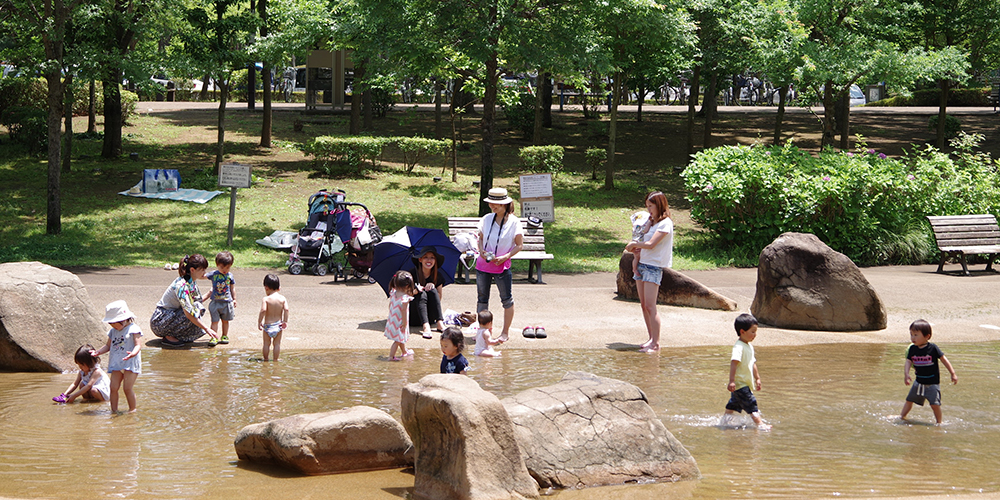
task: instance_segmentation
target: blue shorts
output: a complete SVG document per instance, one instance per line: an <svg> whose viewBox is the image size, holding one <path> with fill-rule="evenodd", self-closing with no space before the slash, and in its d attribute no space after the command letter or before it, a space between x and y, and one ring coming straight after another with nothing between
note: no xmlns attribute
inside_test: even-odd
<svg viewBox="0 0 1000 500"><path fill-rule="evenodd" d="M726 409L738 412L744 411L749 414L759 412L756 399L749 386L744 386L732 392L730 400L726 405Z"/></svg>
<svg viewBox="0 0 1000 500"><path fill-rule="evenodd" d="M637 267L637 272L638 274L633 277L637 282L638 280L654 283L658 285L661 283L662 275L662 268L642 263L639 263Z"/></svg>

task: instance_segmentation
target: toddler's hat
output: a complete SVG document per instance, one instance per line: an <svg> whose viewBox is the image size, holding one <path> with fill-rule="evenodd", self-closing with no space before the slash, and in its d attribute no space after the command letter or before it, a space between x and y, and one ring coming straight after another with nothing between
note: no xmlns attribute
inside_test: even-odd
<svg viewBox="0 0 1000 500"><path fill-rule="evenodd" d="M112 323L121 322L126 320L135 318L134 314L129 309L125 301L123 299L109 303L106 307L106 314L103 320L104 323Z"/></svg>

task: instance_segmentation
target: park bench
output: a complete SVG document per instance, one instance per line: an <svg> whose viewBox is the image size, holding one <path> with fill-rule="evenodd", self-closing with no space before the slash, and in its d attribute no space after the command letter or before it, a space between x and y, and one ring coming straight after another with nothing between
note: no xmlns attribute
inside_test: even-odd
<svg viewBox="0 0 1000 500"><path fill-rule="evenodd" d="M989 99L992 103L994 108L994 113L998 112L998 107L1000 107L1000 79L992 81L990 97Z"/></svg>
<svg viewBox="0 0 1000 500"><path fill-rule="evenodd" d="M992 271L993 260L1000 254L1000 228L994 215L990 214L978 215L928 216L938 248L941 252L940 262L936 272L941 273L946 260L950 257L958 257L965 275L969 275L966 255L988 254L986 271Z"/></svg>
<svg viewBox="0 0 1000 500"><path fill-rule="evenodd" d="M542 277L542 261L554 259L553 255L545 252L544 230L541 224L537 227L530 226L525 218L519 218L524 233L522 250L513 256L511 260L528 260L529 264L528 271L528 278L531 282L533 272L537 272L537 277L533 282L544 284ZM466 232L476 232L481 219L477 217L448 217L448 231L450 237ZM470 280L470 269L464 266L460 266L459 272L464 275L464 280L467 284Z"/></svg>

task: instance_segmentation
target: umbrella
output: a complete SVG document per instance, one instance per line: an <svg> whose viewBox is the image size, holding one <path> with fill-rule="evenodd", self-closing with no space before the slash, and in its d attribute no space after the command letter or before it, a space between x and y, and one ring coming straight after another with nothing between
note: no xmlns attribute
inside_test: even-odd
<svg viewBox="0 0 1000 500"><path fill-rule="evenodd" d="M389 294L389 283L395 273L400 270L412 271L415 267L412 261L413 253L427 247L431 247L444 257L444 262L440 269L445 279L445 284L453 283L455 274L461 253L452 243L444 231L437 229L420 228L405 226L396 232L386 237L374 247L373 263L368 275L379 283L387 295Z"/></svg>

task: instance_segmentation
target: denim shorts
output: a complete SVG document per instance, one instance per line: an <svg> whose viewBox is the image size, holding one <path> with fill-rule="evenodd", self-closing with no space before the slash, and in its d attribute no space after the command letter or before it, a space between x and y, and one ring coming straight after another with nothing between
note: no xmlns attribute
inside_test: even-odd
<svg viewBox="0 0 1000 500"><path fill-rule="evenodd" d="M726 405L726 409L734 411L738 413L744 411L749 414L759 412L756 399L748 386L745 386L732 392L730 400Z"/></svg>
<svg viewBox="0 0 1000 500"><path fill-rule="evenodd" d="M654 283L658 285L661 283L662 275L662 268L642 263L639 263L637 267L637 272L638 274L633 277L637 282L638 280Z"/></svg>
<svg viewBox="0 0 1000 500"><path fill-rule="evenodd" d="M506 269L502 273L496 274L476 270L477 290L477 312L488 309L491 283L495 281L497 286L502 306L505 310L513 307L514 303L512 296L512 273L510 269Z"/></svg>

